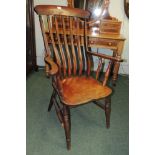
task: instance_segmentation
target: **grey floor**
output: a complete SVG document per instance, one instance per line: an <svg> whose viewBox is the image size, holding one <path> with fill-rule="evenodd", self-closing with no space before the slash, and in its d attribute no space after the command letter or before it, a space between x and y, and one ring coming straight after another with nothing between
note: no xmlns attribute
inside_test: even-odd
<svg viewBox="0 0 155 155"><path fill-rule="evenodd" d="M72 145L70 151L67 151L66 147L64 131L59 122L53 109L51 112L47 112L48 105L52 91L51 87L51 83L50 79L45 78L45 73L41 69L39 72L35 72L30 75L27 79L26 87L27 105L27 155L128 155L129 147L128 139L129 117L128 119L129 113L128 109L129 97L129 81L128 77L120 76L118 80L117 85L112 96L112 106L111 121L111 125L110 129L106 129L105 122L105 118L104 111L96 106L92 103L72 109L71 110L72 129L71 134L71 141Z"/></svg>

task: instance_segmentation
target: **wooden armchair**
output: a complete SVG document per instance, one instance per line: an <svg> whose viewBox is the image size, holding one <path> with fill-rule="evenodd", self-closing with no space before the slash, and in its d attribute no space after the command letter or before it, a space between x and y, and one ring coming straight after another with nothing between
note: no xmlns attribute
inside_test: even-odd
<svg viewBox="0 0 155 155"><path fill-rule="evenodd" d="M39 15L40 23L41 28L45 47L45 62L50 74L52 78L52 85L54 89L51 98L48 110L49 112L53 105L54 105L57 115L61 123L64 128L66 136L67 149L71 149L71 135L70 131L71 127L70 114L70 108L85 104L91 102L93 102L105 110L106 120L106 125L108 129L110 126L110 122L111 102L110 97L113 90L107 86L107 83L110 72L111 66L114 61L121 61L113 57L89 51L87 44L89 37L85 34L87 34L87 22L86 22L90 15L89 11L61 6L43 5L39 5L35 7L35 12ZM99 64L96 73L96 79L91 76L91 56L95 56L99 57ZM106 69L104 79L102 83L98 81L99 73L103 65L103 59L108 59L109 63ZM52 43L52 48L48 43L48 39L46 33L50 33L50 39ZM101 105L96 102L100 99L105 99L105 104ZM59 103L57 98L59 98Z"/></svg>

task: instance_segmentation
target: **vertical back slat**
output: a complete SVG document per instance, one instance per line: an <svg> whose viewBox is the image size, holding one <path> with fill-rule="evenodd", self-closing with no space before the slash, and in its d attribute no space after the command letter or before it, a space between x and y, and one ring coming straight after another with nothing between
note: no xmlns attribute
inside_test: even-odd
<svg viewBox="0 0 155 155"><path fill-rule="evenodd" d="M63 30L64 36L64 40L67 57L68 65L68 74L70 77L71 73L71 59L68 46L67 42L66 31L66 26L65 28L66 25L65 24L64 17L62 17Z"/></svg>
<svg viewBox="0 0 155 155"><path fill-rule="evenodd" d="M82 73L83 66L82 55L81 51L80 38L80 30L79 26L80 22L79 24L79 18L77 18L77 38L78 46L78 50L79 64L80 68L79 69L79 75L83 74Z"/></svg>
<svg viewBox="0 0 155 155"><path fill-rule="evenodd" d="M102 62L103 64L102 59L103 58L99 58L98 69L97 67L96 75L96 79L100 78L99 77L99 74L101 70L102 66Z"/></svg>
<svg viewBox="0 0 155 155"><path fill-rule="evenodd" d="M77 65L76 55L75 52L73 40L74 39L73 36L73 24L72 26L73 22L73 18L72 17L68 17L70 18L70 32L71 46L73 58L73 71L74 75L76 75Z"/></svg>
<svg viewBox="0 0 155 155"><path fill-rule="evenodd" d="M50 16L48 16L47 19L49 31L50 36L52 43L53 48L56 59L57 63L59 66L60 69L61 67L61 60L59 55L58 52L54 39L53 33L52 30L52 26L51 19L53 16L50 18ZM54 32L54 27L53 30ZM53 24L53 26L54 26L54 25Z"/></svg>
<svg viewBox="0 0 155 155"><path fill-rule="evenodd" d="M88 40L87 36L88 38L87 33L87 23L85 18L84 27L84 44L86 56L87 62L87 74L89 77L90 73L90 71L91 67L90 69L91 63L90 56L91 55L87 54L88 48Z"/></svg>
<svg viewBox="0 0 155 155"><path fill-rule="evenodd" d="M55 16L55 20L56 30L57 40L58 38L58 44L61 56L62 60L63 70L64 76L66 76L66 70L67 66L66 65L66 61L64 53L61 42L60 37L59 29L58 24L57 16ZM61 21L61 17L60 15L60 19Z"/></svg>
<svg viewBox="0 0 155 155"><path fill-rule="evenodd" d="M87 36L86 37L87 31L87 27L85 23L86 19L85 21L82 20L87 18L89 14L88 12L80 10L76 10L69 8L64 7L60 8L53 6L37 6L36 8L35 6L35 11L39 14L40 24L44 41L44 44L46 52L45 57L46 55L50 56L51 55L59 66L59 71L61 78L66 78L67 76L76 75L82 75L84 69L88 70L87 71L88 75L90 74L90 60L88 57L86 52L88 51ZM50 43L52 43L52 48L50 48ZM43 16L48 17L44 20ZM82 30L80 24L83 24Z"/></svg>
<svg viewBox="0 0 155 155"><path fill-rule="evenodd" d="M49 56L51 55L50 49L48 45L48 41L45 33L45 28L43 20L43 18L40 14L39 17L40 25L42 32L42 33L44 44L45 49L46 53L46 55L50 55Z"/></svg>

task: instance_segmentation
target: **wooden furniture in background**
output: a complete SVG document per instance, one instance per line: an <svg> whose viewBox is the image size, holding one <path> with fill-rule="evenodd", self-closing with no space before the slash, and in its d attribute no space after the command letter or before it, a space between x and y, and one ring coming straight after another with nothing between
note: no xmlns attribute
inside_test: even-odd
<svg viewBox="0 0 155 155"><path fill-rule="evenodd" d="M109 8L110 0L68 0L68 4L70 7L74 7L83 9L87 10L91 12L91 17L89 21L89 25L88 34L90 38L89 41L88 46L91 47L95 47L100 48L109 49L113 51L113 56L118 58L122 58L121 57L123 50L125 39L120 33L121 27L121 23L123 23L114 17L110 16L109 12ZM120 64L120 62L118 62L114 64L113 69L113 83L115 86L117 78Z"/></svg>
<svg viewBox="0 0 155 155"><path fill-rule="evenodd" d="M52 84L54 89L48 109L49 112L54 104L57 115L61 123L64 128L66 136L67 149L71 149L71 127L70 112L70 108L75 107L88 103L92 101L101 108L105 110L106 122L107 129L110 127L111 97L112 90L107 84L112 64L117 63L121 61L120 57L115 57L97 53L89 51L88 43L89 39L88 32L88 25L87 21L90 15L89 11L86 11L69 7L48 5L39 5L35 7L35 12L39 15L40 23L41 28L45 47L45 59L46 65L52 78ZM92 77L91 70L92 56L99 58L99 62L98 67L95 78ZM102 82L98 81L100 71L104 67L106 67L106 71ZM101 99L105 100L105 103L101 106L97 101ZM108 65L104 65L105 59L109 62ZM50 47L49 40L51 41L52 47ZM53 55L53 58L50 56Z"/></svg>
<svg viewBox="0 0 155 155"><path fill-rule="evenodd" d="M68 7L74 7L74 1L72 0L67 0L68 4Z"/></svg>
<svg viewBox="0 0 155 155"><path fill-rule="evenodd" d="M36 55L35 38L34 21L34 11L33 0L26 0L26 75L28 75L32 70L36 70L35 71L39 68L38 67L36 64Z"/></svg>

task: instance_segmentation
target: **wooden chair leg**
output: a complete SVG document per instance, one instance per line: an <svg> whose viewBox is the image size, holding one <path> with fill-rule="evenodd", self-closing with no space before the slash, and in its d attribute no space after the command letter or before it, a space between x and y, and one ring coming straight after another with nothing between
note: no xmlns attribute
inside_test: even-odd
<svg viewBox="0 0 155 155"><path fill-rule="evenodd" d="M70 116L70 110L68 106L64 105L63 106L64 121L64 126L66 138L67 148L69 151L71 148L71 131Z"/></svg>
<svg viewBox="0 0 155 155"><path fill-rule="evenodd" d="M106 99L105 97L105 109L106 123L106 127L109 128L110 128L110 120L111 106L111 97L107 97Z"/></svg>
<svg viewBox="0 0 155 155"><path fill-rule="evenodd" d="M53 92L51 96L50 102L48 107L48 111L49 113L53 105L53 98L54 98L56 94L54 90L53 91Z"/></svg>

